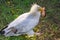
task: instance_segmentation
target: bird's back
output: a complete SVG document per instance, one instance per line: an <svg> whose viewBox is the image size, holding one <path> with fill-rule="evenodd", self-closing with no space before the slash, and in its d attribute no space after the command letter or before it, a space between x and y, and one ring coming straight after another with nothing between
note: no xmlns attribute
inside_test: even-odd
<svg viewBox="0 0 60 40"><path fill-rule="evenodd" d="M16 26L17 25L24 21L28 16L30 14L27 13L25 13L19 16L7 26L11 27Z"/></svg>

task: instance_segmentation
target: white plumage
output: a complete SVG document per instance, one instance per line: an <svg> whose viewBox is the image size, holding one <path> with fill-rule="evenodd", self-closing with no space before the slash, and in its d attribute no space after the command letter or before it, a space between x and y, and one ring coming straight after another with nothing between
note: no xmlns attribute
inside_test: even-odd
<svg viewBox="0 0 60 40"><path fill-rule="evenodd" d="M30 8L32 9L28 12L21 15L9 24L7 25L9 26L2 31L5 31L4 35L7 36L17 36L23 34L33 35L34 33L33 28L38 24L39 20L41 14L39 10L40 6L36 4L35 4ZM14 33L14 29L16 32L16 33ZM16 31L16 30L17 30L18 31Z"/></svg>

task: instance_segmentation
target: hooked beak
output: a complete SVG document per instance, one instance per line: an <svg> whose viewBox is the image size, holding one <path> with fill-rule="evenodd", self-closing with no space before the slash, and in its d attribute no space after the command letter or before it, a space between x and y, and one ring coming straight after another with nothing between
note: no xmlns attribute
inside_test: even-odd
<svg viewBox="0 0 60 40"><path fill-rule="evenodd" d="M46 15L45 11L45 7L41 7L40 10L42 18L43 17L47 16Z"/></svg>

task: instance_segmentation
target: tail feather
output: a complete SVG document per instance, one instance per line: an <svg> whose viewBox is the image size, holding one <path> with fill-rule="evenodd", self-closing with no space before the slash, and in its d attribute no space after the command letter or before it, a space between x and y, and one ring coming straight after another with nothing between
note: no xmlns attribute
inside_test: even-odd
<svg viewBox="0 0 60 40"><path fill-rule="evenodd" d="M0 30L0 34L4 34L6 32L2 30L4 30L4 29L8 27L9 26L6 26Z"/></svg>
<svg viewBox="0 0 60 40"><path fill-rule="evenodd" d="M4 34L6 32L4 31L0 31L0 34Z"/></svg>

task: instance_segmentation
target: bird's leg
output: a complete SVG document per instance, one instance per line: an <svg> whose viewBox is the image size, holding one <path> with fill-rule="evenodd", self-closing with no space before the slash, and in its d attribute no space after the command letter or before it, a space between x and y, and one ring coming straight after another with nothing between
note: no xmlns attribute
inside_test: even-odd
<svg viewBox="0 0 60 40"><path fill-rule="evenodd" d="M31 31L27 32L28 36L31 37L34 35L34 31L33 30L29 30Z"/></svg>

